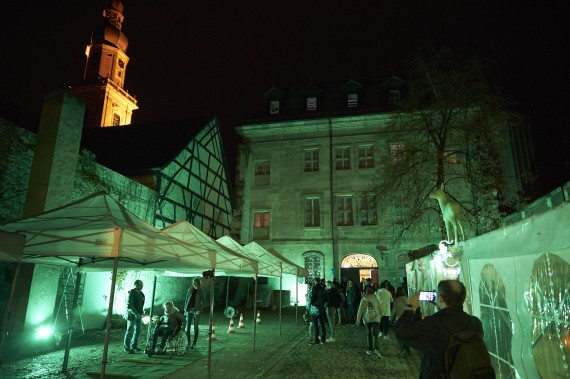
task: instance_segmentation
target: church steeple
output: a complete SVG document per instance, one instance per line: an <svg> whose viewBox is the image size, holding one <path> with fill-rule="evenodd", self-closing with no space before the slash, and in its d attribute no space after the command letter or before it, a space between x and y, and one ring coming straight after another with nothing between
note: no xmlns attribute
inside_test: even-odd
<svg viewBox="0 0 570 379"><path fill-rule="evenodd" d="M131 123L132 112L138 109L137 100L124 89L125 76L129 58L126 54L129 39L121 31L124 20L123 12L124 6L120 0L108 0L103 11L104 20L100 26L93 31L91 42L87 47L85 52L87 58L84 75L84 84L73 87L72 91L86 102L86 114L85 127L91 127L127 125Z"/></svg>

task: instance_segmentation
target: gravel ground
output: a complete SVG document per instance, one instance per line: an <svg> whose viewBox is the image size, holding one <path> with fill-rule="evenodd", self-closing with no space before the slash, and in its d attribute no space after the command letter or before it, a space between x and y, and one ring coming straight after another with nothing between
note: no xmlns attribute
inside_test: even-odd
<svg viewBox="0 0 570 379"><path fill-rule="evenodd" d="M52 352L26 357L25 353L18 356L10 356L9 352L6 352L0 375L3 379L68 378L73 378L83 375L86 371L100 370L105 330L91 330L83 334L78 332L73 339L68 362L68 369L65 374L61 373L65 350L63 346ZM109 363L123 359L125 356L122 345L124 329L111 329L108 357ZM140 341L146 341L146 332L141 336Z"/></svg>

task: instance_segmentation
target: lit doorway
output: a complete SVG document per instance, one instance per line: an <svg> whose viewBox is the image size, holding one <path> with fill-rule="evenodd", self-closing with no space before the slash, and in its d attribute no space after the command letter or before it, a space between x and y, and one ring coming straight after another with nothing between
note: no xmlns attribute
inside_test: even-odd
<svg viewBox="0 0 570 379"><path fill-rule="evenodd" d="M352 254L343 258L341 262L341 276L343 277L352 279L355 283L360 283L367 278L371 278L373 283L378 282L379 277L378 274L378 265L376 260L371 255L363 254Z"/></svg>

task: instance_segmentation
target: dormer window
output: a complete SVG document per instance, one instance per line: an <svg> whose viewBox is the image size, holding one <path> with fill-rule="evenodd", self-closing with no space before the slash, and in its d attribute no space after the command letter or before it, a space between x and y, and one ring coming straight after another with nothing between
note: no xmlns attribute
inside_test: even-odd
<svg viewBox="0 0 570 379"><path fill-rule="evenodd" d="M400 104L400 90L390 90L388 96L388 98L389 104L393 105L397 105Z"/></svg>
<svg viewBox="0 0 570 379"><path fill-rule="evenodd" d="M358 94L356 93L348 93L347 96L347 107L352 108L358 107Z"/></svg>
<svg viewBox="0 0 570 379"><path fill-rule="evenodd" d="M309 111L313 111L317 110L317 97L315 96L308 96L306 100L306 110Z"/></svg>
<svg viewBox="0 0 570 379"><path fill-rule="evenodd" d="M269 103L269 113L272 115L279 114L280 112L280 101L278 100L271 100Z"/></svg>

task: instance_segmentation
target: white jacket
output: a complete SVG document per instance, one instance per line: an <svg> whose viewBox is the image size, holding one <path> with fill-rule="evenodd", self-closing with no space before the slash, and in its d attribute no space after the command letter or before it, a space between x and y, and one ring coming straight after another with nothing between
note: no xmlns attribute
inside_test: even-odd
<svg viewBox="0 0 570 379"><path fill-rule="evenodd" d="M391 309L390 305L393 301L393 298L391 294L388 290L384 288L381 288L376 291L375 295L378 300L380 304L380 312L381 316L386 317L392 316L391 315Z"/></svg>
<svg viewBox="0 0 570 379"><path fill-rule="evenodd" d="M361 320L362 320L366 323L376 322L380 322L380 315L381 317L380 308L380 304L377 299L374 295L370 294L365 296L362 298L359 306L356 320L356 324L359 325ZM374 317L369 317L369 313L367 311L369 304L376 310Z"/></svg>

